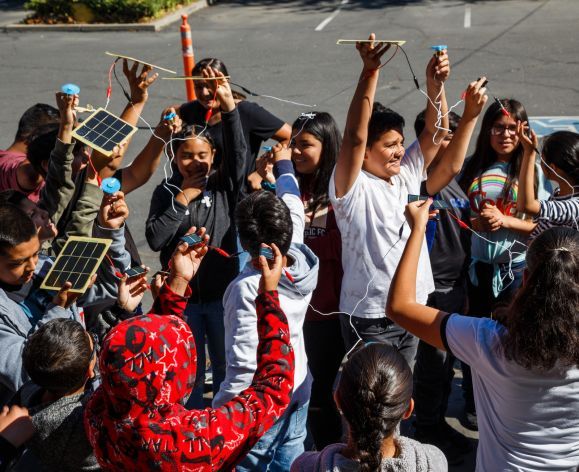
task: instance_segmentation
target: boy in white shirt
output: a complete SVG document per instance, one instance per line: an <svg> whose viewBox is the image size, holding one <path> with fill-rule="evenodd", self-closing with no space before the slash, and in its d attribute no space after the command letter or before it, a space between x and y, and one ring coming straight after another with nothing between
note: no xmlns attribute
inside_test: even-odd
<svg viewBox="0 0 579 472"><path fill-rule="evenodd" d="M304 209L291 160L291 151L278 145L274 148L274 172L276 179L276 195L266 191L255 192L239 203L236 212L236 223L242 247L249 252L251 259L237 278L230 283L223 297L226 353L226 377L213 401L213 408L221 406L250 385L256 370L257 349L258 343L255 301L259 285L260 272L256 265L261 243L277 245L283 257L285 276L279 281L279 292L280 304L287 317L290 331L291 343L295 356L294 388L291 402L283 416L264 435L236 468L237 472L269 470L289 470L291 464L304 450L303 442L306 436L306 422L312 379L308 369L303 334L303 325L308 306L317 283L318 267L318 258L303 242L305 220Z"/></svg>
<svg viewBox="0 0 579 472"><path fill-rule="evenodd" d="M347 348L351 348L358 340L384 342L396 346L412 368L418 342L414 337L388 319L385 309L390 284L410 232L403 213L409 194L420 194L420 184L426 177L426 169L435 156L445 133L437 130L435 125L437 112L429 100L427 105L425 129L414 143L405 151L403 133L404 119L397 113L378 104L373 106L381 58L389 46L358 42L357 47L364 64L360 80L350 106L340 154L329 185L329 196L342 237L342 263L344 271L340 303L342 331ZM451 72L447 55L444 51L430 58L426 72L427 92L432 101L439 97L443 117L441 128L448 128L447 108L443 84ZM425 305L429 293L435 289L426 244L425 242L421 252L417 282L417 299Z"/></svg>

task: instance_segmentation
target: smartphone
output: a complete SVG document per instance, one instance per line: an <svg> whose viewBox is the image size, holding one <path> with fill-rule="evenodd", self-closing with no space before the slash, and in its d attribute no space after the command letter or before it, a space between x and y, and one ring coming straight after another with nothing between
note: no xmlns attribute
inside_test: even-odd
<svg viewBox="0 0 579 472"><path fill-rule="evenodd" d="M275 258L274 254L272 249L268 247L260 247L259 251L259 255L262 256L266 257L266 259L270 260L274 260Z"/></svg>
<svg viewBox="0 0 579 472"><path fill-rule="evenodd" d="M132 279L148 272L148 270L140 266L135 266L125 271L125 275L129 278L127 279Z"/></svg>
<svg viewBox="0 0 579 472"><path fill-rule="evenodd" d="M203 242L203 239L196 234L189 234L191 235L186 235L180 238L181 241L185 242L190 246L194 246L199 244Z"/></svg>

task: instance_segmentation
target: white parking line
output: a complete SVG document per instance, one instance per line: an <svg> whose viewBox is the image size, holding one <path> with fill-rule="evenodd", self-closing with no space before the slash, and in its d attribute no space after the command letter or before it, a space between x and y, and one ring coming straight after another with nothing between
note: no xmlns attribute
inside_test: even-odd
<svg viewBox="0 0 579 472"><path fill-rule="evenodd" d="M340 6L327 18L322 21L315 29L315 31L322 31L339 13L343 5L347 4L349 0L341 0Z"/></svg>
<svg viewBox="0 0 579 472"><path fill-rule="evenodd" d="M470 28L471 26L471 6L469 5L465 5L464 25L464 28Z"/></svg>

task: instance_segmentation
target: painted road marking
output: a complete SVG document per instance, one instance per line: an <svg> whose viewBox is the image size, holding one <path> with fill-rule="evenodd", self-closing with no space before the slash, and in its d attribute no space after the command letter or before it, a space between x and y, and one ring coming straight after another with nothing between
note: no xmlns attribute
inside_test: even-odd
<svg viewBox="0 0 579 472"><path fill-rule="evenodd" d="M347 4L349 0L341 0L340 6L338 6L336 10L327 18L322 21L315 29L315 31L322 31L339 13L343 5Z"/></svg>

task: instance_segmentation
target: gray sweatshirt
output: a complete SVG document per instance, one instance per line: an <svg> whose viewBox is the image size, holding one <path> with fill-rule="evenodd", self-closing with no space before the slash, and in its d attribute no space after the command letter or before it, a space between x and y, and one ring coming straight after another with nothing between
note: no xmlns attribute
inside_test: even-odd
<svg viewBox="0 0 579 472"><path fill-rule="evenodd" d="M29 379L22 365L22 351L27 337L49 321L58 318L74 319L85 325L81 306L89 306L105 299L117 299L117 278L105 258L96 283L72 305L68 308L62 308L52 303L54 294L38 288L52 263L52 259L40 255L33 279L18 289L0 288L0 369L0 405L2 405ZM124 227L116 230L104 229L95 224L93 232L94 237L113 239L108 252L117 270L124 271L130 263L130 257L124 247Z"/></svg>
<svg viewBox="0 0 579 472"><path fill-rule="evenodd" d="M448 470L447 460L442 452L434 446L420 443L412 439L400 436L396 441L400 451L399 457L382 459L380 472L444 472ZM291 472L359 472L359 462L345 457L340 452L347 446L343 444L331 444L319 452L305 452L294 461L291 467Z"/></svg>
<svg viewBox="0 0 579 472"><path fill-rule="evenodd" d="M36 433L27 444L27 450L14 468L15 472L31 471L80 472L101 470L99 466L85 432L84 425L84 413L85 405L93 392L91 391L63 397L50 404L37 404L45 390L32 384L27 388L28 384L24 387L25 393L21 389L22 399L22 405L28 407Z"/></svg>

